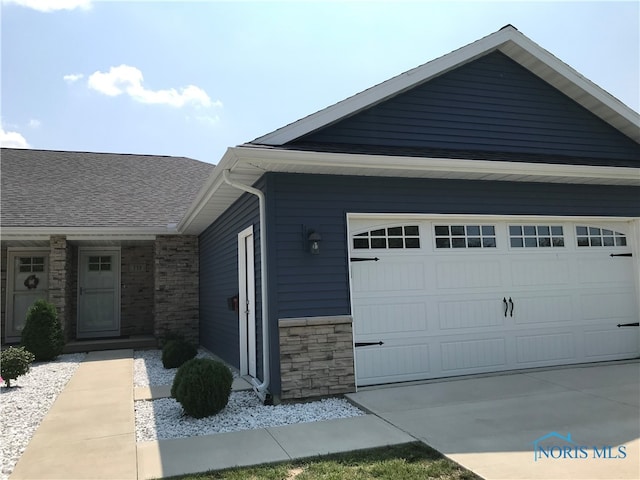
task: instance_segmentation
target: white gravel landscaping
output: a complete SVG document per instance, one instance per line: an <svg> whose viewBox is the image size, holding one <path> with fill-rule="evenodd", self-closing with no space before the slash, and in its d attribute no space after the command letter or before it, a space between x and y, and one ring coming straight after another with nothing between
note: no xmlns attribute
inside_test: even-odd
<svg viewBox="0 0 640 480"><path fill-rule="evenodd" d="M32 436L44 417L83 359L86 354L69 354L60 356L55 360L50 362L36 363L32 365L29 373L11 382L11 389L4 386L0 389L0 419L2 425L0 437L2 464L0 479L4 480L8 479L18 460L26 448Z"/></svg>
<svg viewBox="0 0 640 480"><path fill-rule="evenodd" d="M195 419L184 415L181 405L173 399L168 398L151 401L135 401L136 437L139 442L204 435L319 421L363 415L364 413L344 399L332 398L311 402L270 406L263 405L253 391L232 392L228 404L223 411L216 415L202 419ZM141 351L135 353L134 370L134 382L136 386L163 385L171 385L176 369L166 370L162 365L159 351ZM207 356L206 352L201 351L198 356Z"/></svg>
<svg viewBox="0 0 640 480"><path fill-rule="evenodd" d="M179 438L334 419L364 415L362 411L343 399L334 398L305 403L264 406L253 391L232 392L227 407L217 415L202 419L194 419L184 415L181 405L171 398L135 402L136 437L138 442L172 438ZM7 480L34 433L59 394L68 382L85 356L83 353L62 355L54 361L33 364L29 373L11 382L11 389L4 386L0 389L0 419L2 427L0 433L0 451L2 459L0 480ZM134 386L152 386L171 385L177 369L164 369L161 360L161 352L156 350L134 352ZM198 357L210 356L206 351L200 351Z"/></svg>

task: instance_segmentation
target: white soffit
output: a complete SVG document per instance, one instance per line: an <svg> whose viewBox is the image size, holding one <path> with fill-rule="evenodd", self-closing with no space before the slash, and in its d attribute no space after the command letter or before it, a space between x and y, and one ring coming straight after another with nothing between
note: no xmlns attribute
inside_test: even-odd
<svg viewBox="0 0 640 480"><path fill-rule="evenodd" d="M499 50L623 133L637 142L640 142L640 115L608 93L581 75L572 68L532 41L510 25L486 37L450 53L404 73L277 130L255 139L251 143L277 146L285 144L302 136L329 125L363 110L493 51Z"/></svg>

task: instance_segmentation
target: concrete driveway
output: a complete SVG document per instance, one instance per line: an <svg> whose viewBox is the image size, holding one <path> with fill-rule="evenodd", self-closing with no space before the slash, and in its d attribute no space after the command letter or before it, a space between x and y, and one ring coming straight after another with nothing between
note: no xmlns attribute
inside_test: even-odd
<svg viewBox="0 0 640 480"><path fill-rule="evenodd" d="M429 445L486 479L640 479L640 362L632 361L532 371L411 385L362 389L349 397L358 404Z"/></svg>

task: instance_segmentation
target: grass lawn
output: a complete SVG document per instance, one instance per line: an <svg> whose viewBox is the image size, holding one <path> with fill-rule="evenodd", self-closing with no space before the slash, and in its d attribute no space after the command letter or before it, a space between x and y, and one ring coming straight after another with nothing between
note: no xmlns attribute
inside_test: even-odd
<svg viewBox="0 0 640 480"><path fill-rule="evenodd" d="M216 479L235 480L257 479L280 480L309 480L313 479L340 480L382 479L405 480L425 479L448 480L481 480L481 478L444 457L438 452L419 442L407 444L311 458L281 463L239 468L173 477L174 480L212 480Z"/></svg>

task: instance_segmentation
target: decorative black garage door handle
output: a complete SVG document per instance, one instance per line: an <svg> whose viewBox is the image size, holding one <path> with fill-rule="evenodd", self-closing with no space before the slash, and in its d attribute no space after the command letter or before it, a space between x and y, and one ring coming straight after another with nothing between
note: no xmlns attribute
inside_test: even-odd
<svg viewBox="0 0 640 480"><path fill-rule="evenodd" d="M636 323L618 324L617 326L618 328L623 327L638 327L640 326L640 322L634 322Z"/></svg>
<svg viewBox="0 0 640 480"><path fill-rule="evenodd" d="M379 258L375 257L376 258L368 258L356 257L352 257L351 260L353 262L375 261L379 261Z"/></svg>
<svg viewBox="0 0 640 480"><path fill-rule="evenodd" d="M610 254L611 257L631 257L634 255L631 253L624 253L620 254Z"/></svg>
<svg viewBox="0 0 640 480"><path fill-rule="evenodd" d="M381 341L377 342L357 342L355 343L355 347L359 347L375 345L382 345L385 343Z"/></svg>
<svg viewBox="0 0 640 480"><path fill-rule="evenodd" d="M509 298L510 310L510 316L513 317L514 303L511 297Z"/></svg>
<svg viewBox="0 0 640 480"><path fill-rule="evenodd" d="M503 297L504 309L504 316L507 317L508 309L508 304L506 298L507 297Z"/></svg>

